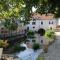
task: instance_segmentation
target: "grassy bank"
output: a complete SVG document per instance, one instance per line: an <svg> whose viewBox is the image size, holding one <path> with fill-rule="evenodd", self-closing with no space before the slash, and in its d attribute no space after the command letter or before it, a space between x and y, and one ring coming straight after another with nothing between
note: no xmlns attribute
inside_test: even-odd
<svg viewBox="0 0 60 60"><path fill-rule="evenodd" d="M42 55L43 56L39 55L37 59L38 60L45 60L44 56Z"/></svg>

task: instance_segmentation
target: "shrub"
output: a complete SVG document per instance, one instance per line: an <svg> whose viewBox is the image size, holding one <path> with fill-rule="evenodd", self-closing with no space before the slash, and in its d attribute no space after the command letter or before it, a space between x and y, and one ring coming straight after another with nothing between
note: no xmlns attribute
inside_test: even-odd
<svg viewBox="0 0 60 60"><path fill-rule="evenodd" d="M24 51L26 48L27 47L20 47L20 51Z"/></svg>
<svg viewBox="0 0 60 60"><path fill-rule="evenodd" d="M33 35L36 34L32 31L28 31L27 35Z"/></svg>
<svg viewBox="0 0 60 60"><path fill-rule="evenodd" d="M0 47L3 47L3 40L0 40Z"/></svg>
<svg viewBox="0 0 60 60"><path fill-rule="evenodd" d="M14 47L14 52L19 52L20 50L20 46L16 45Z"/></svg>
<svg viewBox="0 0 60 60"><path fill-rule="evenodd" d="M34 51L40 49L40 45L38 43L34 43L33 46Z"/></svg>
<svg viewBox="0 0 60 60"><path fill-rule="evenodd" d="M55 38L55 34L53 30L50 29L46 31L45 36L49 46L51 44L54 42Z"/></svg>
<svg viewBox="0 0 60 60"><path fill-rule="evenodd" d="M35 38L34 34L36 33L32 31L28 31L27 36L29 38Z"/></svg>
<svg viewBox="0 0 60 60"><path fill-rule="evenodd" d="M46 31L45 35L48 39L49 38L53 39L55 35L53 34L55 34L53 30L50 30Z"/></svg>
<svg viewBox="0 0 60 60"><path fill-rule="evenodd" d="M32 35L28 35L28 38L36 38Z"/></svg>
<svg viewBox="0 0 60 60"><path fill-rule="evenodd" d="M3 41L5 40L0 40L0 47L7 47L9 45L8 40Z"/></svg>
<svg viewBox="0 0 60 60"><path fill-rule="evenodd" d="M14 47L14 52L18 52L23 51L27 48L26 47L22 47L18 44L17 43Z"/></svg>

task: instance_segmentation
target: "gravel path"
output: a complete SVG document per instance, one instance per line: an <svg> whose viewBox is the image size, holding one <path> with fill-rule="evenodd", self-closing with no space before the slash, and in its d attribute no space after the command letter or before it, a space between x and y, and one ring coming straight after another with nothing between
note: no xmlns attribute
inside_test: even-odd
<svg viewBox="0 0 60 60"><path fill-rule="evenodd" d="M60 36L55 36L57 37L55 42L50 46L49 45L48 52L49 53L44 53L45 59L46 60L60 60Z"/></svg>

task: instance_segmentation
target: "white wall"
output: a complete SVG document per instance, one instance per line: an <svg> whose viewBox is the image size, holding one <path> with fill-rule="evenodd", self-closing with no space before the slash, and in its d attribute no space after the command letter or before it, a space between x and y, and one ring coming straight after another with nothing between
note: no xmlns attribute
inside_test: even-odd
<svg viewBox="0 0 60 60"><path fill-rule="evenodd" d="M38 31L38 29L42 28L46 30L47 29L50 27L52 27L54 29L56 26L56 20L54 18L53 20L39 20L35 20L36 24L34 25L32 25L33 20L30 21L30 24L29 24L25 26L29 27L29 30ZM52 22L53 21L53 24L49 24L49 21ZM42 26L41 21L43 22L43 24ZM33 28L34 27L36 28Z"/></svg>
<svg viewBox="0 0 60 60"><path fill-rule="evenodd" d="M60 18L58 18L57 21L57 25L60 25Z"/></svg>

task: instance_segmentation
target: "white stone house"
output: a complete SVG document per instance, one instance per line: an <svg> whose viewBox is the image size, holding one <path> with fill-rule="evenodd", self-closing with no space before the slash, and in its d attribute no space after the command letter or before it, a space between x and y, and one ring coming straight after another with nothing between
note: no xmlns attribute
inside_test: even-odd
<svg viewBox="0 0 60 60"><path fill-rule="evenodd" d="M37 30L42 29L46 30L50 28L55 29L58 24L58 20L54 18L54 15L52 14L44 15L46 14L41 15L37 13L36 13L34 14L33 14L30 22L28 22L30 23L26 25L27 29L34 31L39 31Z"/></svg>
<svg viewBox="0 0 60 60"><path fill-rule="evenodd" d="M45 30L45 31L50 28L55 29L60 28L60 18L57 19L56 17L55 19L53 14L46 14L48 15L43 14L41 15L37 13L34 13L32 16L30 23L26 25L27 29L34 31L37 31L41 29ZM43 40L43 44L47 43L47 42L44 36L42 36L38 35L40 36L36 35L36 42L41 43L41 40Z"/></svg>

